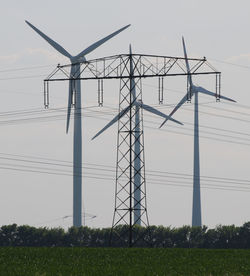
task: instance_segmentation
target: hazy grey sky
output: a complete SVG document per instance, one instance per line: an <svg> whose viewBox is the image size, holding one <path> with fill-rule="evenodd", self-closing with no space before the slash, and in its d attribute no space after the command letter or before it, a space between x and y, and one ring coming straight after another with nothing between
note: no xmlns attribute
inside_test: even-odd
<svg viewBox="0 0 250 276"><path fill-rule="evenodd" d="M200 122L201 126L200 130L201 172L202 176L236 179L231 185L236 190L242 190L242 186L250 188L250 144L249 140L250 106L249 86L250 78L250 40L248 31L250 23L250 5L248 0L232 1L221 0L201 1L196 0L182 1L131 1L110 0L102 1L61 1L33 1L29 0L11 1L1 3L0 86L0 122L1 132L0 155L1 190L0 197L0 225L11 223L67 227L72 224L71 219L59 219L72 213L72 177L63 175L70 174L71 168L66 166L55 166L44 162L71 165L62 161L72 162L72 128L67 136L65 132L66 116L65 110L57 111L52 108L66 108L68 83L52 83L51 88L51 110L43 110L43 79L55 68L56 64L68 62L30 28L25 24L24 19L29 21L59 43L72 54L77 54L93 42L127 24L131 24L131 27L89 55L88 59L127 52L130 42L135 53L183 56L181 41L181 35L185 36L189 57L207 57L209 62L222 72L222 94L237 100L238 104L215 103L214 99L204 96L200 97ZM172 173L192 175L193 153L192 125L193 121L193 104L186 104L183 109L176 113L175 118L186 123L183 127L168 123L161 132L158 128L162 120L145 114L145 142L146 166L149 175L152 170ZM191 223L192 195L192 178L169 178L170 174L165 179L167 185L158 185L159 177L148 176L147 191L150 224L178 226ZM87 108L83 122L84 143L83 148L84 163L115 166L116 150L117 124L92 143L91 138L107 121L102 118L108 119L115 115L118 102L119 83L110 81L104 83L104 108ZM239 225L249 220L250 191L228 191L229 181L220 178L221 183L201 180L202 208L203 223L211 227L220 224L234 224ZM111 225L114 205L114 180L102 180L83 178L83 198L85 211L98 216L94 220L86 220L88 226L101 227ZM186 87L185 78L165 79L165 104L175 104L184 95ZM92 107L97 105L97 84L92 82L83 82L82 86L84 107ZM157 105L157 79L144 82L144 103ZM196 77L193 82L214 89L214 78ZM93 164L82 171L87 176L93 176L98 170L92 170ZM58 175L30 172L23 170L32 170L58 173ZM98 172L112 178L116 174L109 172ZM160 108L168 114L172 107ZM247 67L232 66L227 63L241 64ZM61 161L44 160L40 158L56 159ZM18 161L13 159L20 159L33 162ZM54 116L48 120L44 116ZM28 158L13 155L29 156ZM103 116L104 111L109 113Z"/></svg>

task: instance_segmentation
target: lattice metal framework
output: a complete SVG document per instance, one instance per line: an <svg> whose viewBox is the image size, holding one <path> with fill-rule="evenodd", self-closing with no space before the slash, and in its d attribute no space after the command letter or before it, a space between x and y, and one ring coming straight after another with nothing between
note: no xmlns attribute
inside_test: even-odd
<svg viewBox="0 0 250 276"><path fill-rule="evenodd" d="M122 54L88 61L81 64L81 72L72 76L68 72L69 65L59 66L44 80L44 104L47 109L49 105L49 81L63 81L71 79L92 80L98 80L98 103L101 107L103 103L103 80L108 79L120 79L120 87L119 110L121 112L127 110L124 116L119 117L118 128L117 153L115 204L111 235L111 243L117 239L122 240L129 248L142 238L149 240L149 235L143 231L143 237L140 237L137 232L138 228L137 223L147 228L149 225L147 213L144 151L143 123L142 108L134 102L142 103L142 79L150 77L159 77L159 103L163 103L163 79L167 76L180 76L212 74L216 76L215 82L216 100L220 100L220 91L221 73L215 70L205 59L195 59L189 58L190 68L190 72L186 72L185 59L180 57L176 57L130 54ZM136 178L140 178L140 185L136 186L135 182ZM125 226L122 231L117 231L121 224ZM139 146L139 151L134 148ZM190 101L189 96L186 101Z"/></svg>
<svg viewBox="0 0 250 276"><path fill-rule="evenodd" d="M212 74L216 76L217 80L215 86L217 98L219 98L220 92L220 77L221 73L214 68L207 61L205 57L202 59L188 58L190 65L190 72L187 72L185 66L185 58L179 57L160 56L136 54L132 54L132 59L135 66L134 78L163 77L170 76L204 75ZM129 78L130 54L121 54L87 61L87 62L81 64L81 71L77 72L73 75L70 75L69 70L71 65L58 65L55 69L44 81L45 106L48 107L49 87L47 82L56 81L63 81L80 79L81 80L116 79ZM163 91L163 79L159 79L159 90Z"/></svg>
<svg viewBox="0 0 250 276"><path fill-rule="evenodd" d="M142 237L137 233L139 229L137 226L138 224L148 228L149 224L147 213L146 194L145 167L144 148L143 119L142 108L134 103L142 103L142 93L141 78L134 79L134 75L136 71L137 65L130 54L129 62L130 74L130 78L121 78L120 87L119 112L120 114L129 107L128 111L123 117L119 118L118 129L117 154L116 179L115 202L115 207L112 226L111 239L111 243L116 244L116 239L124 241L127 246L131 247ZM116 228L120 224L127 225L121 235L121 231L118 232Z"/></svg>

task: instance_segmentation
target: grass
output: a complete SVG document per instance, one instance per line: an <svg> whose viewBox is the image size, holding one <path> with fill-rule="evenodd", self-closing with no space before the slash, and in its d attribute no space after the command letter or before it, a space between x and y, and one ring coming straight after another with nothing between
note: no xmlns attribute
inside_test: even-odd
<svg viewBox="0 0 250 276"><path fill-rule="evenodd" d="M116 275L123 276L135 276L146 275L150 276L175 275L239 275L250 275L250 250L217 250L195 249L141 249L135 248L129 249L113 248L26 248L2 247L0 250L0 275L19 276L83 276L87 275L100 276L111 276Z"/></svg>

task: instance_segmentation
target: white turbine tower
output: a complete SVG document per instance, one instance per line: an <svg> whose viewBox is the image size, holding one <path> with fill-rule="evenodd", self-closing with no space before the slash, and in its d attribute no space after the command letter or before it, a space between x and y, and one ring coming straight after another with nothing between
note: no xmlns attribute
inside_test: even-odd
<svg viewBox="0 0 250 276"><path fill-rule="evenodd" d="M204 88L199 86L195 86L192 81L192 76L188 75L189 92L190 100L194 94L194 148L193 171L193 196L192 219L192 226L202 226L201 209L200 186L200 164L199 143L199 124L198 101L198 93L201 93L207 95L216 97L216 94ZM187 73L190 73L190 68L189 64L185 44L183 36L182 39L184 53ZM168 116L172 116L187 100L187 95L185 95ZM224 96L220 96L220 98L228 101L235 102L234 100ZM165 120L160 127L164 125L168 119Z"/></svg>
<svg viewBox="0 0 250 276"><path fill-rule="evenodd" d="M74 107L74 126L73 159L73 225L76 227L80 227L82 224L82 131L81 108L81 83L79 79L74 79L80 77L80 63L86 62L85 56L107 41L121 32L131 25L128 25L124 27L96 42L91 45L77 55L73 56L67 52L64 48L50 38L27 21L25 21L28 25L50 44L54 48L63 55L69 58L71 63L70 77L69 84L68 107L67 115L66 132L68 133L71 111L71 107Z"/></svg>
<svg viewBox="0 0 250 276"><path fill-rule="evenodd" d="M138 101L136 93L136 85L135 80L132 76L131 81L131 85L132 91L131 89L132 99L132 105L127 107L123 110L116 116L102 129L91 139L94 139L124 116L131 108L135 108L134 115L135 113L134 120L134 152L133 164L134 170L134 188L133 186L134 192L134 201L133 205L134 209L134 224L141 225L141 204L140 206L141 198L141 173L139 173L141 169L141 160L143 160L142 156L141 147L140 133L141 128L140 109L141 108L154 114L162 117L166 119L169 119L174 122L183 125L180 122L172 118L159 111L154 108L144 104L140 101ZM130 71L133 76L134 69L132 59L130 59ZM129 54L132 55L132 50L130 44L129 50Z"/></svg>

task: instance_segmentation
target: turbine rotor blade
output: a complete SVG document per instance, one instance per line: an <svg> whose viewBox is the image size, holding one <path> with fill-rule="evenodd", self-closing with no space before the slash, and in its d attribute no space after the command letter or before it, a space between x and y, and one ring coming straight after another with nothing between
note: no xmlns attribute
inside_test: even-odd
<svg viewBox="0 0 250 276"><path fill-rule="evenodd" d="M210 91L202 87L197 87L197 91L203 94L204 94L216 97L216 93ZM236 102L236 101L230 98L224 96L220 96L221 99L227 100L232 102Z"/></svg>
<svg viewBox="0 0 250 276"><path fill-rule="evenodd" d="M69 126L70 122L71 108L72 104L73 84L73 80L69 80L69 87L68 102L67 117L66 129L66 133L68 133ZM73 67L71 67L70 76L71 79L73 75L74 70L73 72Z"/></svg>
<svg viewBox="0 0 250 276"><path fill-rule="evenodd" d="M70 120L71 111L72 99L72 94L71 90L72 86L72 80L69 80L69 89L68 102L67 117L66 132L67 133L68 133Z"/></svg>
<svg viewBox="0 0 250 276"><path fill-rule="evenodd" d="M136 102L135 105L139 106L148 111L149 112L150 112L158 116L165 118L166 120L170 120L178 124L182 125L184 124L174 119L158 110L152 107L145 104Z"/></svg>
<svg viewBox="0 0 250 276"><path fill-rule="evenodd" d="M185 60L187 72L188 73L190 72L190 68L188 60L186 48L185 44L184 37L182 37L182 41L184 53ZM192 79L191 75L188 75L188 79L189 83L192 87L192 84L193 86Z"/></svg>
<svg viewBox="0 0 250 276"><path fill-rule="evenodd" d="M75 59L77 59L81 57L83 57L91 52L100 46L107 41L121 32L130 26L130 24L116 31L100 40L94 43L88 47L76 56Z"/></svg>
<svg viewBox="0 0 250 276"><path fill-rule="evenodd" d="M172 116L187 100L187 95L185 95L175 107L169 115L169 117L173 117ZM166 118L160 126L159 128L161 128L168 120L168 118ZM193 93L191 93L191 98L193 95Z"/></svg>
<svg viewBox="0 0 250 276"><path fill-rule="evenodd" d="M42 37L55 49L63 55L71 59L72 57L65 49L56 42L50 38L42 32L29 22L27 21L25 21L30 27Z"/></svg>
<svg viewBox="0 0 250 276"><path fill-rule="evenodd" d="M97 137L103 132L111 126L126 114L130 108L130 106L129 106L124 109L117 115L103 128L90 140L94 140Z"/></svg>

